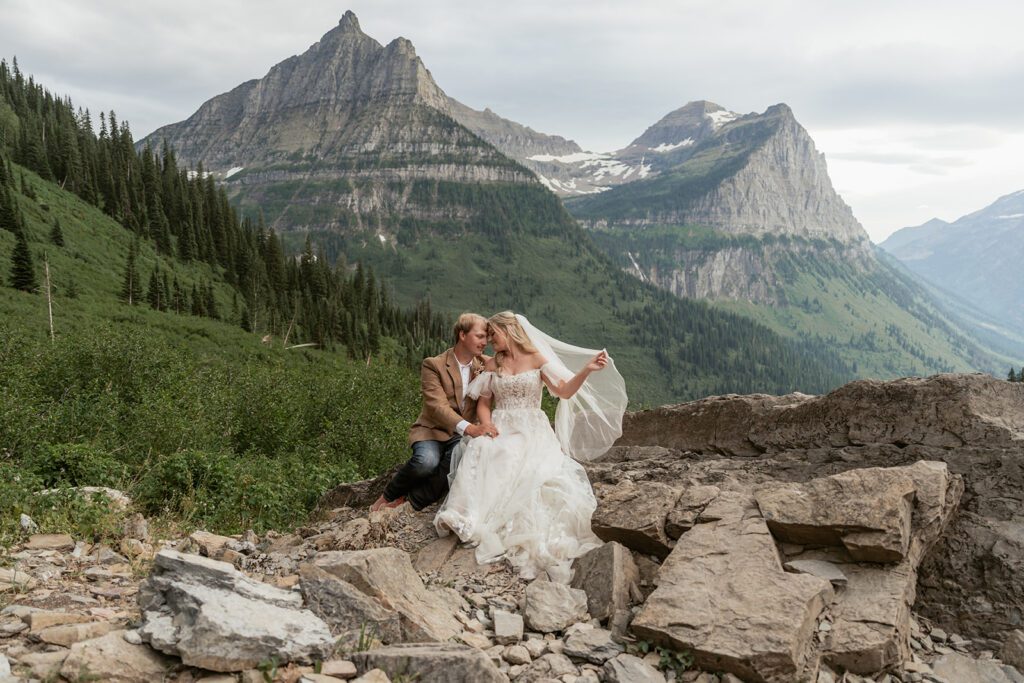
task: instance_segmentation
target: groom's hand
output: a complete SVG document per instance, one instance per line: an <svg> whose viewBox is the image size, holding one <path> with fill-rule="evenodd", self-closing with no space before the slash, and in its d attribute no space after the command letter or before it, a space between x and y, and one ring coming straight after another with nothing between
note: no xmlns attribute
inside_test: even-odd
<svg viewBox="0 0 1024 683"><path fill-rule="evenodd" d="M465 434L474 438L484 436L494 437L498 436L498 429L493 424L481 425L474 424L469 426L465 430Z"/></svg>

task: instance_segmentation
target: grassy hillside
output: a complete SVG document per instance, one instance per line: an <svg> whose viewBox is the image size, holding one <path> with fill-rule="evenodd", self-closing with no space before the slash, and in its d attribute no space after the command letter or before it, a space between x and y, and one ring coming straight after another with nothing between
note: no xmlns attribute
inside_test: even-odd
<svg viewBox="0 0 1024 683"><path fill-rule="evenodd" d="M91 205L15 164L16 176L24 175L29 195L17 196L41 284L44 252L49 262L53 286L54 341L50 340L45 294L19 291L7 286L14 234L0 229L0 435L0 547L18 535L18 514L28 512L45 531L74 530L79 537L117 533L105 507L70 496L44 500L33 493L43 488L66 485L108 485L128 491L141 510L161 523L230 531L283 526L301 521L324 491L342 481L371 476L407 457L406 433L419 408L418 381L396 340L386 340L372 362L348 360L348 354L283 348L279 339L268 345L235 323L129 305L118 300L127 253L135 235ZM155 252L151 242L142 239L138 265L144 281L156 264L185 282L212 281L219 309L228 317L234 306L233 290L207 263L184 264ZM57 247L47 237L56 219L62 225L64 247Z"/></svg>

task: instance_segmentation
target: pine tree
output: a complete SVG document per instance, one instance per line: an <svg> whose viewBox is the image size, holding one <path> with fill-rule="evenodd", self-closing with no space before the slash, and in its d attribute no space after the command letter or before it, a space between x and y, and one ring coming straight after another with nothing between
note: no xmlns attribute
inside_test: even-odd
<svg viewBox="0 0 1024 683"><path fill-rule="evenodd" d="M152 273L148 285L146 298L150 306L153 310L161 310L164 303L164 296L162 292L162 282L159 273L158 266Z"/></svg>
<svg viewBox="0 0 1024 683"><path fill-rule="evenodd" d="M24 230L18 230L16 238L16 243L11 256L11 286L22 291L31 292L36 290L37 284L32 256Z"/></svg>
<svg viewBox="0 0 1024 683"><path fill-rule="evenodd" d="M206 314L203 296L199 292L196 285L193 284L191 295L191 314L198 317L202 317Z"/></svg>
<svg viewBox="0 0 1024 683"><path fill-rule="evenodd" d="M212 283L207 283L205 295L205 313L209 318L218 319L220 318L217 306Z"/></svg>
<svg viewBox="0 0 1024 683"><path fill-rule="evenodd" d="M58 247L63 247L65 243L61 225L59 218L56 218L51 230L50 235L51 242Z"/></svg>
<svg viewBox="0 0 1024 683"><path fill-rule="evenodd" d="M138 240L136 237L133 241L130 247L123 279L122 289L120 297L122 301L131 305L135 305L139 304L142 297L142 287L136 264L138 249Z"/></svg>
<svg viewBox="0 0 1024 683"><path fill-rule="evenodd" d="M21 220L19 214L18 207L13 195L10 190L10 186L4 186L0 185L0 229L4 229L15 234L18 231Z"/></svg>
<svg viewBox="0 0 1024 683"><path fill-rule="evenodd" d="M1010 382L1017 382L1018 380L1016 375L1015 368L1011 367L1008 373L1007 380Z"/></svg>

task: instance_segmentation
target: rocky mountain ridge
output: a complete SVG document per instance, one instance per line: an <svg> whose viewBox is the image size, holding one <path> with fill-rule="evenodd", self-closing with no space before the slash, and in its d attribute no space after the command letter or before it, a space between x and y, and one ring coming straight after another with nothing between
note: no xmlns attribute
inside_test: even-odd
<svg viewBox="0 0 1024 683"><path fill-rule="evenodd" d="M964 216L951 223L934 219L919 226L900 229L879 245L901 261L907 268L933 285L961 297L1019 335L1024 335L1024 309L1019 304L1024 296L1024 279L1020 274L1020 265L1024 257L1024 189L999 198L989 206Z"/></svg>
<svg viewBox="0 0 1024 683"><path fill-rule="evenodd" d="M186 164L201 165L223 181L230 195L245 209L260 210L280 230L327 230L375 234L385 241L395 241L397 231L383 222L396 215L415 220L464 220L480 208L464 201L441 207L429 197L411 192L414 182L493 183L528 186L537 184L532 175L451 118L453 103L437 85L408 40L399 37L384 46L361 31L356 15L347 11L338 24L305 52L277 64L261 79L249 81L204 103L188 120L160 128L138 144L160 148L165 141Z"/></svg>
<svg viewBox="0 0 1024 683"><path fill-rule="evenodd" d="M126 511L125 538L117 550L57 535L34 535L12 554L13 568L0 571L0 589L15 596L0 614L0 667L0 679L151 681L396 682L413 673L421 683L560 680L564 683L713 683L814 681L818 683L1018 683L1024 679L1024 633L1018 630L1024 548L1021 538L1024 387L975 374L857 382L823 396L722 396L630 414L619 445L587 469L599 501L592 527L606 543L576 562L572 585L523 581L504 564L476 565L472 549L458 548L453 537L437 538L430 515L398 510L367 515L365 510L390 476L340 486L322 499L319 517L293 533L227 537L198 531L183 539L154 543L141 518Z"/></svg>
<svg viewBox="0 0 1024 683"><path fill-rule="evenodd" d="M575 199L566 203L574 215L592 227L642 227L650 225L701 225L729 235L780 236L833 240L853 244L867 244L867 234L831 185L824 159L789 107L778 103L763 113L731 118L718 109L705 114L700 128L690 124L683 129L695 131L686 138L695 142L671 153L658 174L588 198ZM659 124L637 139L662 140L660 130L673 130L668 124ZM695 103L708 110L708 103Z"/></svg>

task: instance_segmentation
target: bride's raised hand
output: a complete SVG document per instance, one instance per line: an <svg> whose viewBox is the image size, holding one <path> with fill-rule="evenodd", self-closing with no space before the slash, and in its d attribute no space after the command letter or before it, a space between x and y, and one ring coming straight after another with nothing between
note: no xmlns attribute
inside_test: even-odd
<svg viewBox="0 0 1024 683"><path fill-rule="evenodd" d="M592 372L596 372L604 369L607 365L609 358L606 350L602 350L594 356L594 357L585 368Z"/></svg>

